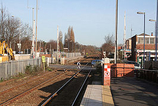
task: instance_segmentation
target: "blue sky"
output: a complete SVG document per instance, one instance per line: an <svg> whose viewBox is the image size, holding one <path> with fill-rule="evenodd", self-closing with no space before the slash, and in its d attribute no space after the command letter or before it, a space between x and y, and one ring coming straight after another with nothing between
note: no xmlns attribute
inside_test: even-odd
<svg viewBox="0 0 158 106"><path fill-rule="evenodd" d="M75 40L80 43L82 44L89 45L94 45L99 47L105 42L104 38L108 35L112 35L112 33L115 37L115 10L116 0L38 0L39 4L38 17L38 39L41 40L48 41L52 39L55 40L57 39L57 25L59 26L59 30L63 32L63 34L67 33L68 27L71 26L73 27L75 35ZM150 22L147 20L152 19L156 19L156 0L118 0L119 4L118 23L118 44L123 43L124 15L125 10L126 12L126 38L128 38L136 34L144 33L143 32L143 15L137 14L138 10L146 13L146 33L150 35L153 31L155 35L155 26L154 22ZM5 6L8 11L10 15L14 15L14 17L16 17L20 18L23 23L28 23L31 27L32 25L32 9L27 8L27 6L31 8L33 7L36 8L36 0L0 0L3 5L4 6ZM133 29L132 34L131 36L131 28Z"/></svg>

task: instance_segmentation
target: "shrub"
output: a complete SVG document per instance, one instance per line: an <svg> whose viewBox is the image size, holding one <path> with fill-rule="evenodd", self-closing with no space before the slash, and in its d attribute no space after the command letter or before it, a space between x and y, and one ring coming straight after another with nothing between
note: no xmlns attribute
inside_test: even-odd
<svg viewBox="0 0 158 106"><path fill-rule="evenodd" d="M3 82L4 81L2 77L0 81L1 82Z"/></svg>
<svg viewBox="0 0 158 106"><path fill-rule="evenodd" d="M35 74L40 71L42 71L42 68L38 66L34 66L28 65L30 66L26 66L25 73L28 74Z"/></svg>

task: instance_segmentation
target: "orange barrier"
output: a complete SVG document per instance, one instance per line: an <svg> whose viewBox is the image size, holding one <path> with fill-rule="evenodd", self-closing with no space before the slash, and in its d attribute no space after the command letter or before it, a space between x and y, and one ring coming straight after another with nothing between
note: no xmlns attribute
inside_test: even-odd
<svg viewBox="0 0 158 106"><path fill-rule="evenodd" d="M110 79L116 77L125 77L123 76L128 77L134 77L134 65L132 64L125 64L121 63L115 64L105 63L103 67L103 75L102 73L103 77L103 85L110 86Z"/></svg>
<svg viewBox="0 0 158 106"><path fill-rule="evenodd" d="M134 65L132 64L127 64L117 63L119 64L115 64L111 66L112 71L111 69L112 73L112 75L111 73L112 77L122 77L124 76L129 77L134 77Z"/></svg>

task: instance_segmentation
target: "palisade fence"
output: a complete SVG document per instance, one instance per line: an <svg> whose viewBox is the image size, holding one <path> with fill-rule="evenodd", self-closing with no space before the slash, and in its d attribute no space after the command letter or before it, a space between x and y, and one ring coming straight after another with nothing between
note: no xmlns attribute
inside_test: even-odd
<svg viewBox="0 0 158 106"><path fill-rule="evenodd" d="M66 58L71 58L79 56L81 56L81 53L79 52L68 53L64 52L60 52L61 57L62 56L66 56ZM54 52L52 55L57 58L57 52Z"/></svg>
<svg viewBox="0 0 158 106"><path fill-rule="evenodd" d="M42 61L41 58L35 58L37 59L22 60L16 61L12 61L0 63L0 80L8 79L14 76L19 74L20 73L25 73L26 66L30 66L28 65L35 66L40 66Z"/></svg>

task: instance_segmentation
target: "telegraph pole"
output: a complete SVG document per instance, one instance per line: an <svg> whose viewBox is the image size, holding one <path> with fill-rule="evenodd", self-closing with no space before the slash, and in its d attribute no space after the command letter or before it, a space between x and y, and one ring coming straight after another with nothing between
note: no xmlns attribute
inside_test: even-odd
<svg viewBox="0 0 158 106"><path fill-rule="evenodd" d="M60 57L59 53L60 49L59 48L59 27L57 25L57 64L59 61L59 55Z"/></svg>
<svg viewBox="0 0 158 106"><path fill-rule="evenodd" d="M32 8L32 48L30 49L32 49L31 52L31 56L33 59L35 55L34 51L35 53L35 45L34 41L35 33L35 26L34 13L34 8ZM29 1L27 0L27 6L28 9L31 9L31 7L28 6L29 5Z"/></svg>
<svg viewBox="0 0 158 106"><path fill-rule="evenodd" d="M117 31L118 17L118 0L116 0L116 15L115 19L116 17L115 30L115 50L114 61L115 59L114 63L117 64Z"/></svg>

